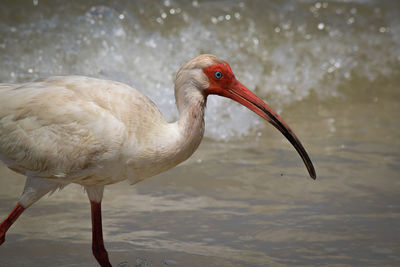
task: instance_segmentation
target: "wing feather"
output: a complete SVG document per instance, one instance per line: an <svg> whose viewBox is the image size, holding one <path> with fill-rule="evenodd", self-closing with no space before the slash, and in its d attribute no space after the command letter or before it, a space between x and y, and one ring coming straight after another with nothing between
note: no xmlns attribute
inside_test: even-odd
<svg viewBox="0 0 400 267"><path fill-rule="evenodd" d="M143 96L131 87L113 82L76 76L55 77L37 82L15 85L0 85L0 159L13 170L29 176L52 178L78 177L88 177L111 162L117 162L120 158L121 149L129 134L126 127L129 123L128 114L131 110L123 100L128 97L138 100Z"/></svg>

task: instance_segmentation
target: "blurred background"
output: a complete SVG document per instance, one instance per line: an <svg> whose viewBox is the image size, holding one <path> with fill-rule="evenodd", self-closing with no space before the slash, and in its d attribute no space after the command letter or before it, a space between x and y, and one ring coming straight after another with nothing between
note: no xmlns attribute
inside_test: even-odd
<svg viewBox="0 0 400 267"><path fill-rule="evenodd" d="M153 1L76 1L46 0L21 1L1 0L0 5L0 83L18 83L55 75L77 74L121 81L140 90L154 101L169 121L177 120L173 88L174 76L181 65L201 53L212 53L229 62L238 79L280 113L302 141L316 167L317 181L311 180L298 154L279 132L248 110L231 101L216 96L208 98L205 138L197 151L189 160L172 170L132 186L122 183L106 187L103 203L103 231L111 262L117 266L400 266L400 1L350 0L313 1L309 0L227 1L175 0ZM62 191L42 199L24 213L10 230L0 250L0 266L97 266L91 252L91 227L89 202L81 186L71 185ZM25 178L0 165L0 219L5 218L18 200Z"/></svg>

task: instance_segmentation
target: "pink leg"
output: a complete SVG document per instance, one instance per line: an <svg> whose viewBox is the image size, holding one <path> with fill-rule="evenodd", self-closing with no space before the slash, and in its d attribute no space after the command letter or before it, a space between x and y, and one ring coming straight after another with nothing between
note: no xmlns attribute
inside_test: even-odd
<svg viewBox="0 0 400 267"><path fill-rule="evenodd" d="M5 235L7 231L10 227L17 219L20 215L25 209L25 208L20 205L20 203L19 202L7 217L0 225L0 245L4 243L5 239Z"/></svg>
<svg viewBox="0 0 400 267"><path fill-rule="evenodd" d="M98 262L102 267L112 267L109 260L107 252L104 246L102 230L101 206L101 202L98 203L90 200L91 206L92 228L92 250L93 254Z"/></svg>

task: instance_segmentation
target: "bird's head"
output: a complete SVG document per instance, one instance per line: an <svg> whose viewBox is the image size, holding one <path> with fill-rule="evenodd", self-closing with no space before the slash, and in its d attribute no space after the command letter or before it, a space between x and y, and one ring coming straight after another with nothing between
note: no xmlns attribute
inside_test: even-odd
<svg viewBox="0 0 400 267"><path fill-rule="evenodd" d="M237 80L228 63L212 55L205 54L194 58L181 68L177 74L175 90L183 89L187 85L198 90L198 92L206 97L209 95L217 95L229 98L245 106L263 118L270 123L284 135L294 147L300 155L307 168L311 178L316 179L316 174L313 165L306 151L299 140L290 128L277 113L241 83ZM183 92L175 92L176 96Z"/></svg>

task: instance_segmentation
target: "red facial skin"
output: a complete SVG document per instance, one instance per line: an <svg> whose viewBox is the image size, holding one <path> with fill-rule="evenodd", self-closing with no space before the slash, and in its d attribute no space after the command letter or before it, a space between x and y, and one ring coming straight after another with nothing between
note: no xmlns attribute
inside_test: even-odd
<svg viewBox="0 0 400 267"><path fill-rule="evenodd" d="M307 153L299 140L290 128L277 113L236 79L228 63L227 62L215 64L207 68L203 69L203 71L208 77L210 85L205 91L206 95L213 94L229 98L245 106L269 122L281 132L289 141L293 145L300 155L307 168L311 178L316 179L316 175L314 167ZM217 72L222 72L222 77L217 78L215 74Z"/></svg>

